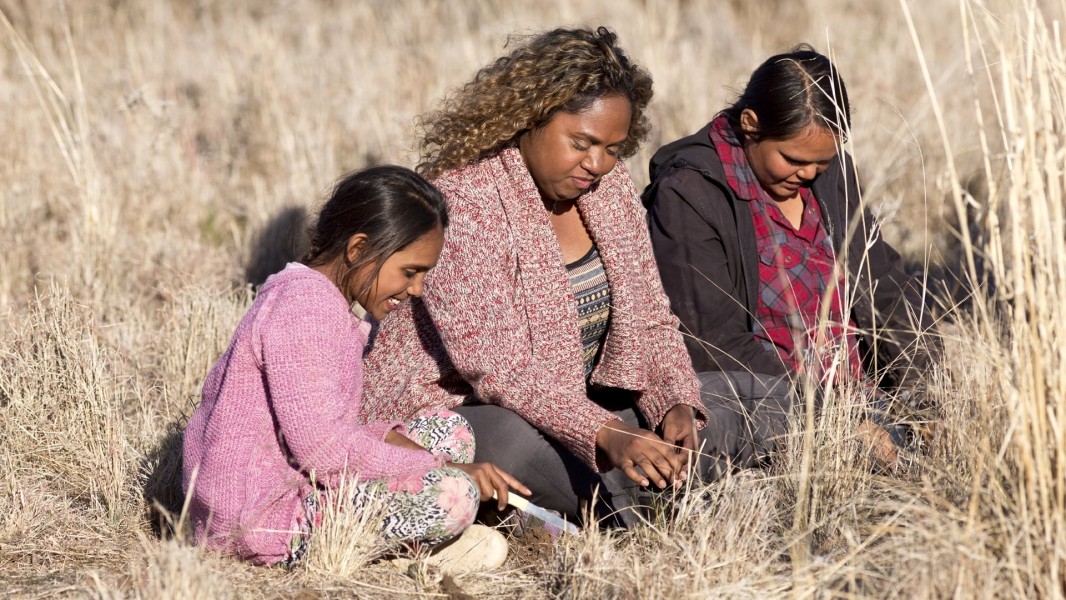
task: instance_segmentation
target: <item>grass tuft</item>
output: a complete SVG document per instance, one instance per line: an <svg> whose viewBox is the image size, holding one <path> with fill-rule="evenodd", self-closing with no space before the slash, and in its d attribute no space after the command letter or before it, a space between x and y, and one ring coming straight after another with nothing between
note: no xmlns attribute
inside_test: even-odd
<svg viewBox="0 0 1066 600"><path fill-rule="evenodd" d="M44 2L0 2L0 99L6 117L0 143L0 513L0 591L13 597L185 598L364 597L915 597L1062 598L1066 561L1066 304L1066 67L1062 2L1036 0L872 3L819 0L745 2L620 0L610 4L471 2L364 2ZM302 225L337 175L373 162L414 163L412 119L498 54L508 33L575 23L612 26L631 56L656 78L652 139L628 164L640 187L646 182L645 163L659 145L696 130L722 108L760 60L804 40L833 55L845 75L856 111L849 149L858 160L865 201L884 223L882 233L914 267L926 273L946 357L925 387L937 406L919 451L894 470L879 468L856 440L861 413L855 389L830 393L820 413L802 413L776 465L689 490L647 528L633 532L593 531L561 539L547 557L530 563L515 558L500 572L447 576L418 561L407 571L373 559L381 550L369 512L341 512L313 543L305 565L293 571L257 568L196 548L185 530L180 489L181 427L198 398L200 385L252 300L254 287L300 251Z"/></svg>

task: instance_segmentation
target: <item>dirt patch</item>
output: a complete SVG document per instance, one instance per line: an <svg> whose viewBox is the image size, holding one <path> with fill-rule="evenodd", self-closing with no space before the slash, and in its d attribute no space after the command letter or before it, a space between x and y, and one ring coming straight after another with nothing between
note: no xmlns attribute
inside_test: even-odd
<svg viewBox="0 0 1066 600"><path fill-rule="evenodd" d="M518 569L525 569L531 567L541 568L550 561L554 553L555 540L549 531L541 527L530 527L523 531L521 537L513 537L509 538L510 551L506 566Z"/></svg>
<svg viewBox="0 0 1066 600"><path fill-rule="evenodd" d="M541 570L545 563L551 560L558 537L566 534L547 526L539 519L510 507L500 512L493 505L484 505L478 516L478 521L496 528L507 537L509 545L509 555L504 568L525 570L531 566Z"/></svg>

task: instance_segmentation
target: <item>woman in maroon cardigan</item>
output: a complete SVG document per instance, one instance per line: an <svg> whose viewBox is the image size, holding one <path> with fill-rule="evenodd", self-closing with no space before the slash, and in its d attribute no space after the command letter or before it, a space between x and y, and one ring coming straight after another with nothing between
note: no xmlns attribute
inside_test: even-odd
<svg viewBox="0 0 1066 600"><path fill-rule="evenodd" d="M656 270L643 209L622 159L634 153L649 131L644 111L652 95L652 79L621 52L614 34L602 28L552 31L532 38L486 67L423 122L421 173L433 179L447 198L453 214L440 262L427 280L424 298L398 310L383 326L367 362L365 396L371 419L392 418L436 408L454 407L474 425L478 460L488 457L534 490L532 501L574 517L605 471L603 495L616 510L630 504L637 488L666 487L685 479L691 451L698 447L697 430L707 417L696 378Z"/></svg>

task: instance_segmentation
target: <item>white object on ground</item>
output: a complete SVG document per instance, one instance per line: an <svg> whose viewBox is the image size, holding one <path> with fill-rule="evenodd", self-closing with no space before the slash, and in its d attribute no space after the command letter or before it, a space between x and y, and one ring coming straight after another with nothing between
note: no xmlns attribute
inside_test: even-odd
<svg viewBox="0 0 1066 600"><path fill-rule="evenodd" d="M472 524L454 541L427 557L424 562L439 567L443 572L458 573L491 570L502 566L508 556L508 545L504 535L492 528L478 524Z"/></svg>
<svg viewBox="0 0 1066 600"><path fill-rule="evenodd" d="M565 520L555 513L529 502L526 498L520 496L514 493L509 493L507 503L513 507L528 514L538 518L547 524L567 533L574 535L578 535L580 531L576 525Z"/></svg>

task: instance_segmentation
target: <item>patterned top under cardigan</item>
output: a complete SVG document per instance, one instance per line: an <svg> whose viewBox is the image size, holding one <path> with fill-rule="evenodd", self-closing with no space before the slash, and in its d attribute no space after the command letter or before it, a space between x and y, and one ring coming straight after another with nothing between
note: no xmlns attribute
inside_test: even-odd
<svg viewBox="0 0 1066 600"><path fill-rule="evenodd" d="M373 350L367 357L364 408L370 420L402 418L434 408L449 408L470 401L491 402L514 411L542 432L554 438L589 465L603 471L611 466L595 450L596 433L616 416L587 398L579 324L574 296L560 250L538 190L517 148L506 149L496 156L447 172L435 182L449 200L451 219L439 264L426 278L424 298L402 305L383 322ZM636 404L649 423L658 425L667 411L679 402L695 407L702 427L703 417L698 384L654 262L643 209L625 166L621 163L576 203L601 257L611 286L611 318L599 361L588 382L641 392Z"/></svg>

